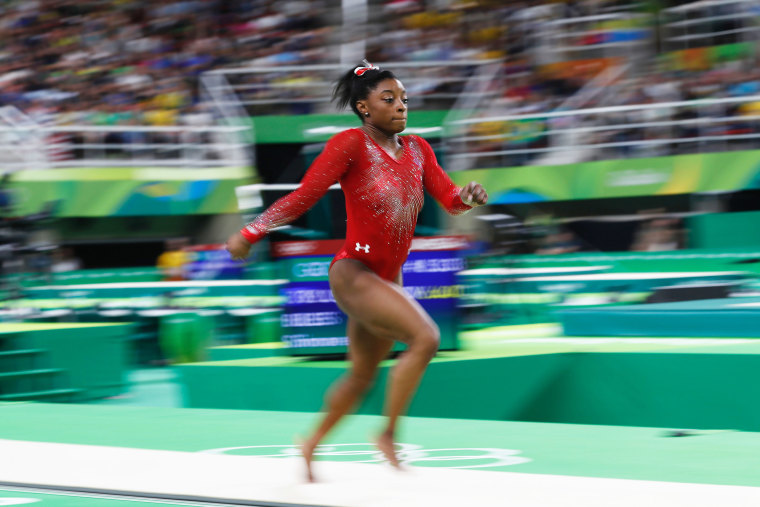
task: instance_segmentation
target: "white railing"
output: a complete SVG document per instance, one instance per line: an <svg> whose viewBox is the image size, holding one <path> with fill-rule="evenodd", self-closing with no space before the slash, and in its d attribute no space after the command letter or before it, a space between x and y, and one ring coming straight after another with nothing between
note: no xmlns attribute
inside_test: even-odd
<svg viewBox="0 0 760 507"><path fill-rule="evenodd" d="M0 161L0 166L4 171L66 167L183 167L188 168L250 166L252 162L247 153L249 146L243 135L251 129L244 126L210 126L206 127L178 126L149 127L145 126L63 126L49 127L16 125L18 126L0 126L0 153L11 151L18 156ZM43 156L36 159L33 155L39 154L40 149L44 150ZM40 158L44 163L36 161Z"/></svg>
<svg viewBox="0 0 760 507"><path fill-rule="evenodd" d="M247 144L246 154L252 166L256 167L255 148L255 134L254 125L249 115L230 86L224 75L208 73L200 76L199 85L201 94L209 112L214 116L217 124L221 124L231 127L246 127L242 130L236 131L238 140Z"/></svg>
<svg viewBox="0 0 760 507"><path fill-rule="evenodd" d="M444 119L444 123L450 122L471 116L477 111L493 107L494 91L502 90L507 79L504 73L503 61L495 61L489 64L478 67L465 83L461 92Z"/></svg>
<svg viewBox="0 0 760 507"><path fill-rule="evenodd" d="M45 137L39 130L39 125L28 116L18 109L12 106L5 106L0 108L0 148L0 168L4 172L20 167L33 166L44 168L48 166L48 161Z"/></svg>
<svg viewBox="0 0 760 507"><path fill-rule="evenodd" d="M616 85L623 81L625 76L632 64L625 64L606 68L593 79L588 82L575 94L567 99L555 109L558 111L573 110L591 107L604 107L614 105L614 101L619 97L620 87ZM573 163L583 161L589 154L588 150L580 148L569 150L549 152L537 157L533 162L538 165L553 165L557 163ZM565 129L555 132L548 142L554 146L581 146L584 133L578 129Z"/></svg>
<svg viewBox="0 0 760 507"><path fill-rule="evenodd" d="M554 111L541 114L507 115L457 120L446 126L447 138L447 166L462 169L527 165L534 161L540 154L584 151L589 159L611 159L629 157L647 157L702 152L760 148L760 107L760 95L751 96L663 103L591 108L567 111ZM562 139L574 139L572 145L562 143Z"/></svg>
<svg viewBox="0 0 760 507"><path fill-rule="evenodd" d="M317 65L264 67L226 68L209 71L205 76L224 75L227 83L223 85L208 78L205 85L210 94L214 94L219 86L225 86L235 94L239 103L243 105L251 116L270 114L304 114L335 111L330 104L334 83L347 68L343 65L333 64ZM465 85L478 68L495 63L500 60L478 60L474 61L374 62L379 68L393 71L403 82L408 92L411 109L448 109L462 95ZM496 97L499 93L499 89L490 92ZM222 106L227 105L223 99L219 101Z"/></svg>
<svg viewBox="0 0 760 507"><path fill-rule="evenodd" d="M491 100L485 91L499 88L512 81L512 77L505 74L504 66L496 64L480 68L470 79L465 88L468 93L461 96L444 120L447 154L460 151L457 145L458 139L471 133L460 127L467 123L459 120L476 118L476 123L480 123L477 119L486 116L481 124L492 125L488 118L514 115L510 109L515 106L509 102ZM607 67L589 81L577 92L562 102L555 110L567 110L583 108L592 102L598 106L607 105L621 96L618 83L622 82L632 65L627 63ZM455 171L471 168L471 160L465 157L446 157L446 170ZM578 133L570 131L556 133L563 139L549 139L553 145L572 146L577 144ZM582 150L577 150L571 155L567 150L559 155L565 159L579 159L585 156ZM552 164L557 157L555 153L546 153L544 157L536 161L540 164Z"/></svg>
<svg viewBox="0 0 760 507"><path fill-rule="evenodd" d="M660 14L661 38L664 51L674 51L686 49L760 40L760 0L703 0L679 6L665 9Z"/></svg>

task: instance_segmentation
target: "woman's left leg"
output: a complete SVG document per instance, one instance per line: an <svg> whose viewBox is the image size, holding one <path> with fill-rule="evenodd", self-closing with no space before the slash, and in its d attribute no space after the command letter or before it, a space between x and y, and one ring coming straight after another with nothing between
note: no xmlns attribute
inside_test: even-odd
<svg viewBox="0 0 760 507"><path fill-rule="evenodd" d="M375 335L352 319L348 320L347 331L349 342L349 353L350 371L332 385L326 397L326 412L319 425L314 432L302 445L302 450L307 466L307 475L309 482L314 480L311 468L311 463L314 450L319 443L344 415L351 411L364 394L374 382L380 362L387 357L393 345L393 340Z"/></svg>

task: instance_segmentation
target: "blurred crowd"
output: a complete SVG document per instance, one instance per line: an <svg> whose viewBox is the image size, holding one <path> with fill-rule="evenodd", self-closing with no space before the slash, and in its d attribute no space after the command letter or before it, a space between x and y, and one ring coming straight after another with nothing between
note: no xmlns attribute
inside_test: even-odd
<svg viewBox="0 0 760 507"><path fill-rule="evenodd" d="M345 26L340 2L325 0L182 0L151 3L137 0L7 0L0 5L0 106L14 105L40 124L112 126L209 125L213 120L202 107L202 90L198 77L208 70L235 67L270 67L336 63L341 46L361 39L368 60L401 62L500 61L502 66L498 92L487 114L533 114L564 108L639 104L760 94L760 76L753 46L735 46L732 53L689 50L656 55L641 49L641 40L654 38L653 27L642 21L651 2L604 0L532 0L509 2L494 0L370 0L366 22L355 28ZM309 97L329 95L329 84L313 73L296 70L278 74L252 74L233 84L244 103L264 105L263 112L282 112L276 107L284 96L304 100L286 110L290 113L314 113ZM474 134L514 134L513 146L539 148L547 144L544 121L477 125ZM447 82L423 72L408 85L411 93L456 97L466 80ZM657 121L667 117L688 119L693 111L659 109L594 119L593 124L618 121ZM595 135L595 142L619 142L674 134L671 128L647 131L608 130ZM622 76L601 83L599 94L586 85L603 70L628 58L644 57ZM760 103L724 107L729 115L755 115ZM578 103L568 103L584 86L589 95ZM737 123L718 128L740 131L756 127ZM458 70L442 67L453 79ZM488 150L493 146L484 141L477 149ZM572 19L585 20L572 25L562 25ZM694 134L685 126L685 136Z"/></svg>
<svg viewBox="0 0 760 507"><path fill-rule="evenodd" d="M482 166L514 166L529 163L551 163L545 157L552 146L595 147L582 160L604 160L629 156L648 157L733 149L756 149L760 138L760 58L752 57L698 69L667 69L654 64L647 70L604 83L595 95L594 85L577 78L560 79L542 76L523 69L516 69L504 93L480 114L485 120L503 115L510 119L495 121L491 120L473 124L461 140L470 152L503 153L495 156L485 155L478 160ZM542 116L548 112L579 109L583 114L548 118ZM582 105L567 107L568 98L581 96L581 90L591 95ZM707 104L688 103L702 99L728 99ZM638 106L615 110L615 106ZM584 112L598 107L598 112Z"/></svg>
<svg viewBox="0 0 760 507"><path fill-rule="evenodd" d="M564 2L538 1L506 2L483 0L456 0L435 2L419 0L370 1L366 24L353 31L344 26L339 2L324 0L191 0L151 2L132 0L7 0L0 5L0 105L14 105L44 123L54 114L55 123L85 125L174 125L182 116L195 114L201 97L197 79L203 72L217 68L335 63L340 46L355 39L365 39L367 57L372 61L432 61L503 59L523 63L537 23L559 16L580 16L614 10L622 2L599 0ZM315 79L307 73L293 72L285 75L253 77L247 82L251 96L267 95L268 85L304 84Z"/></svg>
<svg viewBox="0 0 760 507"><path fill-rule="evenodd" d="M19 107L36 119L55 113L59 124L116 125L144 124L160 126L177 124L179 116L193 113L200 99L197 77L210 69L234 65L246 65L287 58L291 50L300 52L298 59L321 60L325 47L323 37L333 26L323 17L331 11L320 8L319 2L297 1L280 2L256 0L241 1L197 0L151 2L130 0L99 1L89 0L9 0L0 6L0 104Z"/></svg>

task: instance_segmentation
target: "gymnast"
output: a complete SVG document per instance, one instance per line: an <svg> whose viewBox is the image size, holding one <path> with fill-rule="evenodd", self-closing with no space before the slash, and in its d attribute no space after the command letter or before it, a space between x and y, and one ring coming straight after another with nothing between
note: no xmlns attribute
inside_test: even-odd
<svg viewBox="0 0 760 507"><path fill-rule="evenodd" d="M401 467L394 448L399 418L406 410L428 365L439 345L439 328L417 301L402 289L401 267L408 255L426 189L449 214L456 215L487 203L488 195L480 184L472 181L462 188L455 185L439 165L432 149L426 141L415 135L398 136L407 125L407 93L401 81L389 70L381 69L365 60L363 64L347 71L337 82L332 96L341 108L349 106L362 122L361 127L349 129L333 136L307 171L298 188L277 201L238 233L228 239L227 248L233 259L246 259L252 245L274 228L289 223L312 207L334 183L339 182L345 195L347 218L346 240L329 267L329 283L336 303L348 317L347 324L349 371L331 387L326 397L325 413L314 431L300 443L308 480L314 481L312 462L314 450L341 418L355 407L375 379L380 362L387 357L396 339L407 345L392 371L387 388L384 411L388 422L376 438L376 445L392 466Z"/></svg>

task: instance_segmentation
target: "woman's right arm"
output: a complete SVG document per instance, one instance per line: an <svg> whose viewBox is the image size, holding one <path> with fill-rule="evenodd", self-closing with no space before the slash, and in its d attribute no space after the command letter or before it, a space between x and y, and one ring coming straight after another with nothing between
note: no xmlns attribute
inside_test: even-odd
<svg viewBox="0 0 760 507"><path fill-rule="evenodd" d="M352 162L352 153L357 145L354 131L345 131L330 139L322 152L315 160L307 171L298 188L289 194L279 199L253 221L228 240L227 247L233 258L246 258L251 245L259 240L274 228L290 223L307 211L327 192L329 187L338 181L348 169Z"/></svg>

